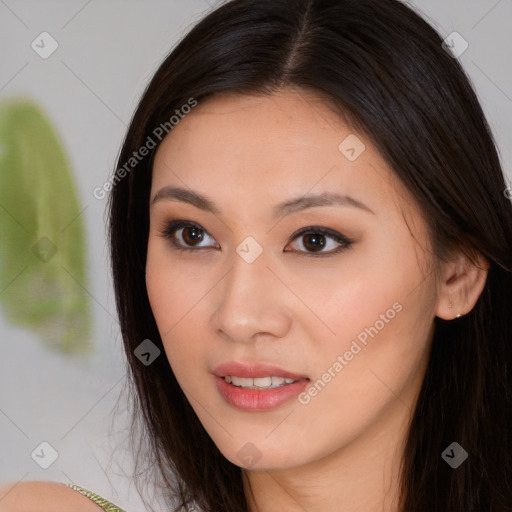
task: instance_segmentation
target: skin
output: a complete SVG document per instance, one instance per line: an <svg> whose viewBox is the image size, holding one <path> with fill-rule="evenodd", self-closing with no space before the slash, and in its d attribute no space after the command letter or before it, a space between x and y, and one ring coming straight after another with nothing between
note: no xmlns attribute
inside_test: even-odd
<svg viewBox="0 0 512 512"><path fill-rule="evenodd" d="M71 511L76 512L97 512L101 511L98 505L93 501L73 489L67 487L61 483L54 482L34 481L24 481L20 482L14 482L0 486L0 512L67 512Z"/></svg>
<svg viewBox="0 0 512 512"><path fill-rule="evenodd" d="M398 472L405 433L426 370L435 315L448 320L471 311L484 286L488 267L475 266L459 253L442 265L431 255L425 221L413 200L365 135L355 133L367 148L352 162L337 147L353 131L315 95L289 87L269 96L222 95L200 102L160 144L154 163L151 199L164 186L180 186L208 196L221 210L217 215L180 201L163 199L151 204L146 274L147 291L170 365L202 424L225 457L242 468L250 511L396 511ZM317 381L347 351L358 334L374 324L397 302L403 307L306 405L294 400L266 412L243 412L226 403L217 390L211 371L219 364L230 360L270 363ZM312 208L278 219L271 218L274 205L294 197L334 190L365 203L374 213L353 207L332 205ZM326 255L341 245L328 236L319 256L304 235L288 240L299 228L322 225L346 236L354 243L338 254ZM203 239L195 249L190 232L175 231L174 240L193 251L179 251L160 233L172 219L186 219L203 228ZM235 250L250 235L264 250L254 262L248 264ZM236 454L249 441L262 457L251 466ZM250 498L249 482L255 497Z"/></svg>

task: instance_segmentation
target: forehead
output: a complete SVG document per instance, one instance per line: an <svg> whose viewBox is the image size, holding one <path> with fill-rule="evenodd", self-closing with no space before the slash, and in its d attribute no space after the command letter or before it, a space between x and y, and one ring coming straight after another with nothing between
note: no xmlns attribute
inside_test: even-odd
<svg viewBox="0 0 512 512"><path fill-rule="evenodd" d="M176 125L161 146L179 146L183 150L191 149L187 146L192 143L196 151L200 150L193 139L200 136L203 144L208 144L210 151L215 144L218 150L228 154L235 154L240 150L252 153L259 153L267 149L277 153L294 148L300 149L306 144L324 148L333 141L324 139L328 131L335 140L347 129L338 115L329 108L322 99L310 92L291 88L277 91L270 95L250 95L230 93L222 93L200 101L198 105ZM265 147L260 147L257 143L264 143ZM238 142L238 145L229 143Z"/></svg>

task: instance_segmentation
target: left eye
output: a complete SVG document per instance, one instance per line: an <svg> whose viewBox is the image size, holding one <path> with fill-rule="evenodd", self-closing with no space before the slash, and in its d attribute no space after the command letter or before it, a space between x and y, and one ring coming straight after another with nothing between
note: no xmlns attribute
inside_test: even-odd
<svg viewBox="0 0 512 512"><path fill-rule="evenodd" d="M325 228L310 226L312 227L303 228L290 237L290 241L297 239L306 250L298 252L304 252L308 255L314 255L318 253L326 255L331 255L336 254L351 246L353 242L340 233ZM321 251L327 248L332 248L328 251ZM329 244L329 238L332 242ZM337 244L339 248L335 248Z"/></svg>
<svg viewBox="0 0 512 512"><path fill-rule="evenodd" d="M322 255L331 255L336 254L351 246L353 242L343 235L335 231L321 227L313 226L302 228L289 238L288 242L298 239L305 250L296 251L315 256L317 252ZM207 237L211 238L203 228L193 222L176 220L168 223L159 235L166 238L170 241L172 247L178 250L183 250L190 251L199 248L209 248L209 245L199 245L205 241ZM183 243L177 241L176 237L181 237ZM214 242L216 248L220 248L218 244ZM331 248L331 251L323 251L327 248ZM328 243L328 239L331 239L331 244ZM295 252L291 251L285 249L286 252ZM339 247L336 250L336 243Z"/></svg>

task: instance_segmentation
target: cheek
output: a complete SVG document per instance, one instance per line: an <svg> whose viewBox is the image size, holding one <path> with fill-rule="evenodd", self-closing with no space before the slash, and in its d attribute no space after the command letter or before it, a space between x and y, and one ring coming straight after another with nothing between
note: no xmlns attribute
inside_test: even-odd
<svg viewBox="0 0 512 512"><path fill-rule="evenodd" d="M421 281L421 277L414 254L410 258L402 252L402 261L397 265L397 255L390 249L379 247L366 247L362 250L347 255L335 266L315 272L310 272L307 281L294 278L293 288L310 308L310 314L297 318L310 332L309 339L323 339L322 346L331 351L343 352L349 349L352 341L358 337L362 343L369 337L368 329L375 333L374 325L380 334L390 330L392 325L400 323L405 316L402 309L410 310L411 301L417 300L411 292Z"/></svg>
<svg viewBox="0 0 512 512"><path fill-rule="evenodd" d="M180 259L173 256L165 240L161 240L150 234L148 246L146 269L146 287L151 307L158 327L163 338L180 319L184 317L193 304L194 298L197 294L194 276L180 264Z"/></svg>
<svg viewBox="0 0 512 512"><path fill-rule="evenodd" d="M324 304L319 308L325 328L326 334L319 336L320 330L317 321L310 323L310 334L307 338L315 342L309 351L314 361L315 377L320 378L328 371L347 377L350 373L350 382L344 384L346 390L351 389L360 393L362 389L375 383L368 371L368 367L396 362L402 354L410 349L411 330L410 325L414 324L414 319L417 315L414 304L410 303L411 296L407 297L400 286L387 286L377 287L373 279L365 280L358 278L351 282L345 282L343 286L336 282L331 284L333 288L329 302ZM399 365L393 371L404 367Z"/></svg>
<svg viewBox="0 0 512 512"><path fill-rule="evenodd" d="M150 241L148 246L148 250L146 268L146 287L151 308L159 331L163 341L165 341L166 335L172 330L173 326L178 320L184 302L178 299L187 293L187 289L178 291L181 288L176 281L178 275L174 266L170 258L165 256L165 251L159 247L161 243L157 241L152 243L150 235Z"/></svg>
<svg viewBox="0 0 512 512"><path fill-rule="evenodd" d="M369 287L354 283L349 286L346 291L338 292L333 302L338 306L330 309L327 319L336 334L317 339L317 343L306 348L311 369L312 384L299 399L304 423L310 431L322 431L327 440L348 442L376 421L378 417L394 407L412 408L415 395L420 384L421 371L427 358L426 350L428 333L427 322L422 326L421 294L418 288L413 294L407 286Z"/></svg>
<svg viewBox="0 0 512 512"><path fill-rule="evenodd" d="M428 281L419 267L414 247L396 244L387 250L369 251L367 258L356 258L337 272L332 271L332 278L316 289L308 290L308 303L319 316L302 324L309 332L307 339L316 341L309 348L311 367L315 369L317 379L336 381L330 388L344 389L336 397L343 400L364 393L370 399L377 388L385 386L369 370L382 373L383 380L391 387L395 385L399 388L424 358L432 318L429 314L432 292ZM325 375L328 371L337 375L335 379Z"/></svg>
<svg viewBox="0 0 512 512"><path fill-rule="evenodd" d="M200 276L191 271L191 267L180 263L180 258L173 257L168 248L158 240L149 242L146 269L146 287L150 304L169 363L178 380L181 381L181 376L191 375L189 368L198 362L199 356L197 342L205 337L199 332L202 322L196 321L201 301L209 290L204 275ZM189 341L195 339L195 344Z"/></svg>

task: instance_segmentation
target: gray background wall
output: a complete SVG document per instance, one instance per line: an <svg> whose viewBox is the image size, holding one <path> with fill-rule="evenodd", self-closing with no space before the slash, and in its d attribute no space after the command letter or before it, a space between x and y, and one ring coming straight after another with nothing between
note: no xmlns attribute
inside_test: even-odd
<svg viewBox="0 0 512 512"><path fill-rule="evenodd" d="M91 282L88 289L93 301L95 351L90 360L67 357L44 349L36 336L23 329L14 327L0 316L0 481L37 480L71 481L95 491L133 512L145 510L130 481L122 476L131 464L121 448L127 424L122 413L115 429L111 430L112 411L122 387L125 369L108 268L104 222L105 201L94 198L93 190L105 182L113 168L126 127L144 87L171 47L216 3L212 0L175 0L143 2L112 0L49 1L0 0L0 100L22 95L36 99L52 119L70 157L84 209L82 214L86 224ZM472 79L497 140L506 172L511 177L512 150L509 143L512 133L512 2L508 0L420 0L409 3L418 8L444 37L457 30L470 45L459 58ZM60 45L48 59L43 59L32 50L31 43L43 30L49 32ZM50 443L60 456L48 469L41 469L29 455L43 441Z"/></svg>

